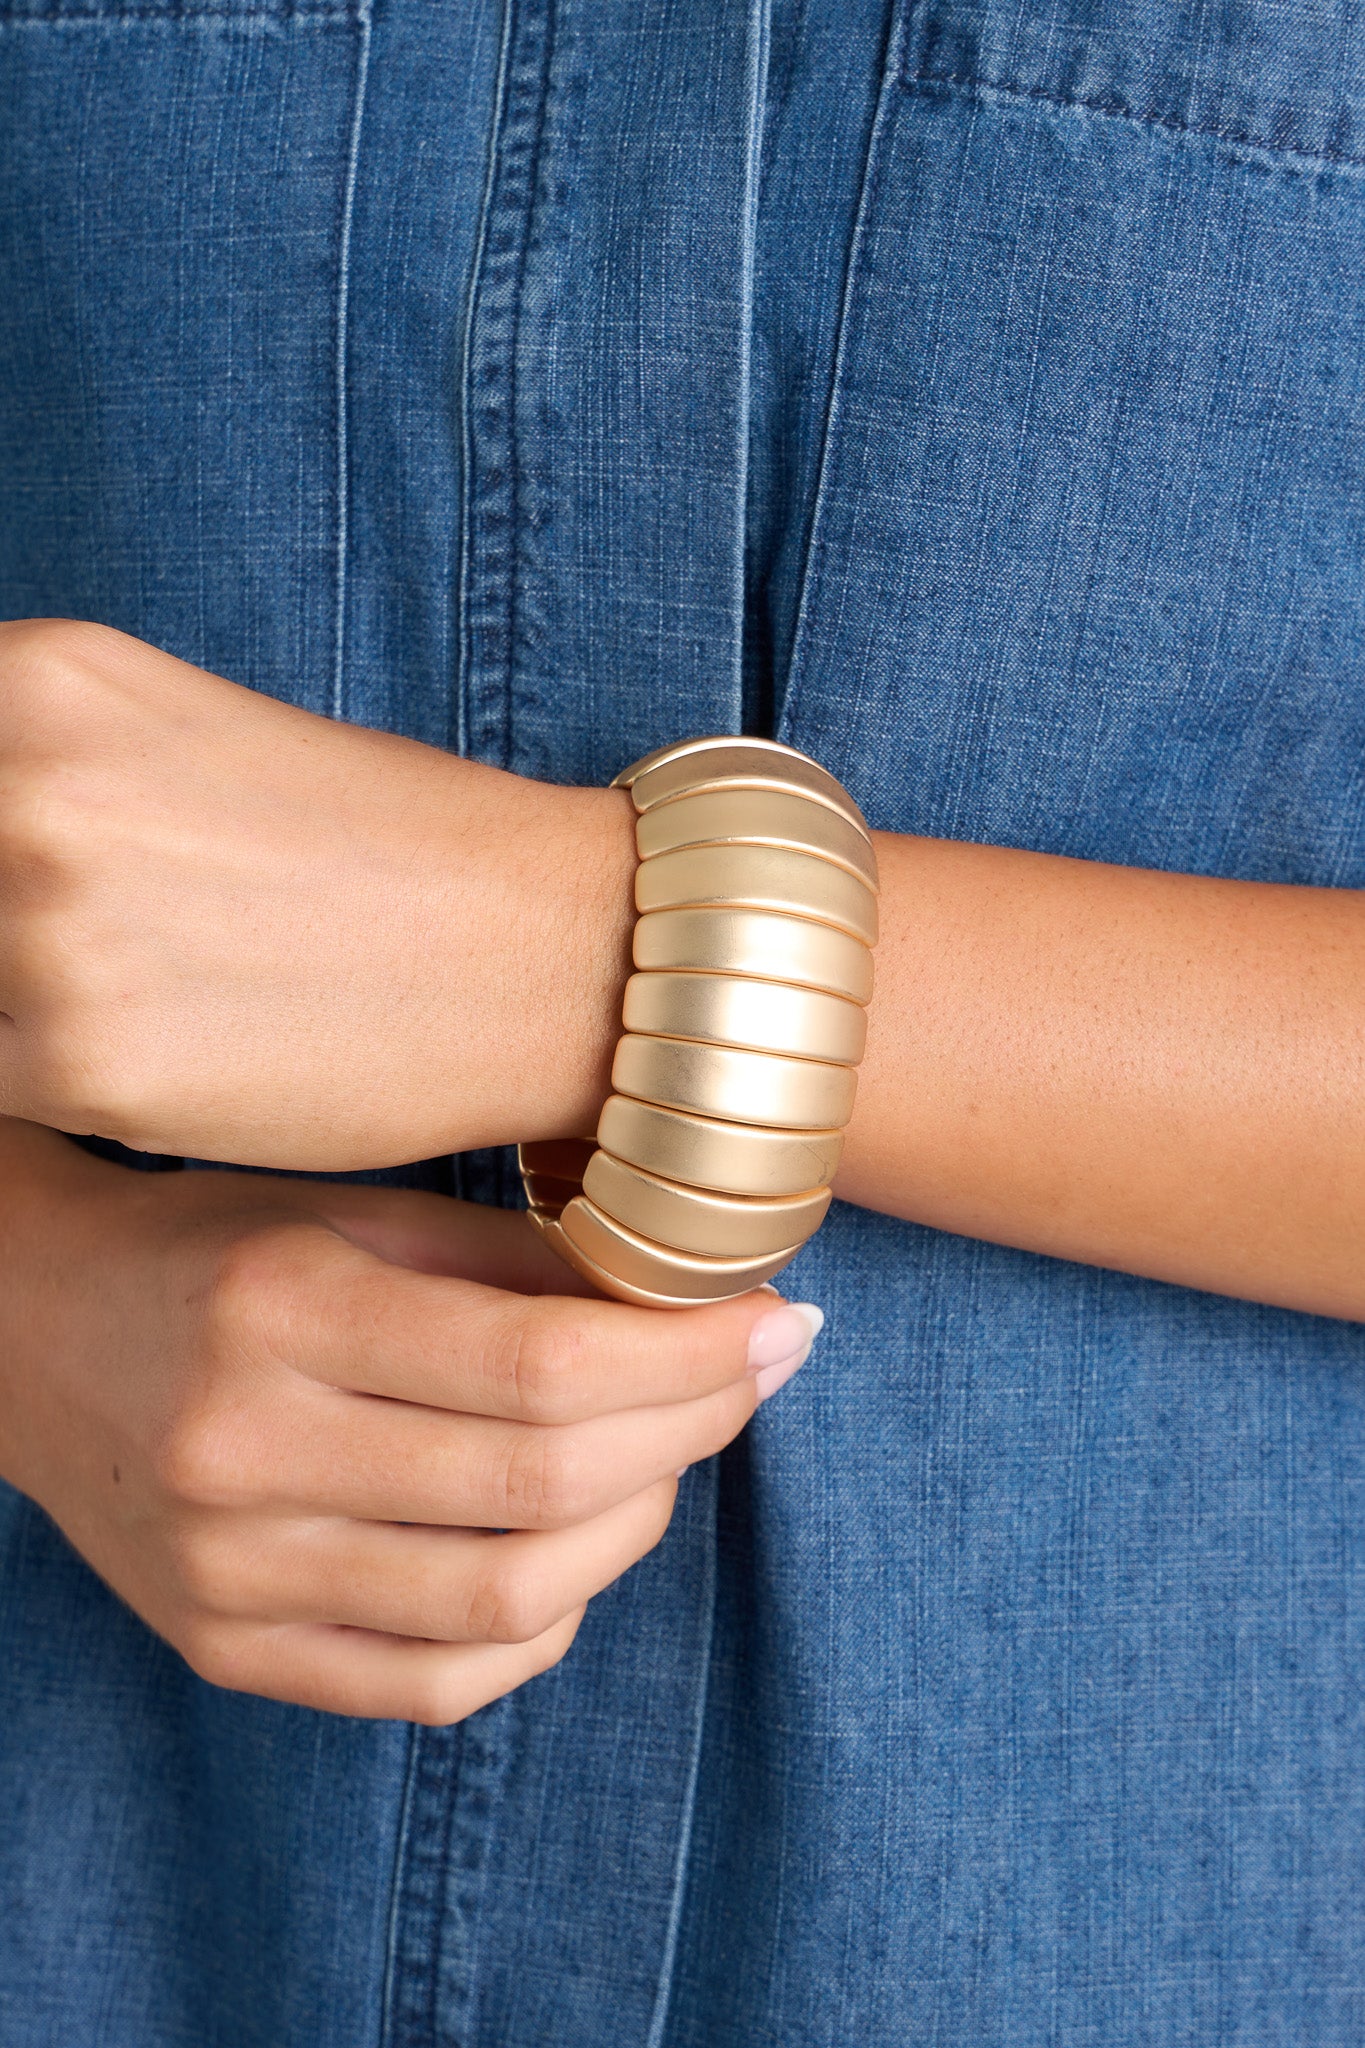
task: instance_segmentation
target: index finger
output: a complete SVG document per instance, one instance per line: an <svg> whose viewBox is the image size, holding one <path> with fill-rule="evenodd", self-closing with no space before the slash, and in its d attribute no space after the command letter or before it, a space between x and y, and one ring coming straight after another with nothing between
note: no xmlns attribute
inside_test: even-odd
<svg viewBox="0 0 1365 2048"><path fill-rule="evenodd" d="M281 1276L289 1294L290 1364L309 1378L340 1388L449 1410L541 1424L572 1422L623 1409L693 1400L802 1354L812 1340L819 1318L764 1289L697 1308L662 1310L573 1295L523 1295L462 1278L435 1276L392 1265L354 1244L319 1230L300 1231L295 1272Z"/></svg>

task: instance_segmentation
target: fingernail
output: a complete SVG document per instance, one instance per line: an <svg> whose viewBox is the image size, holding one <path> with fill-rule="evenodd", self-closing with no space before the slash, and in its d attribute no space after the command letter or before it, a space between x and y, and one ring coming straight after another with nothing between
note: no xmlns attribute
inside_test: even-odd
<svg viewBox="0 0 1365 2048"><path fill-rule="evenodd" d="M688 1465L677 1469L676 1478L680 1480L689 1468Z"/></svg>
<svg viewBox="0 0 1365 2048"><path fill-rule="evenodd" d="M823 1312L813 1304L792 1304L791 1312L802 1324L803 1340L796 1351L762 1366L755 1375L757 1399L760 1405L774 1395L794 1374L805 1361L824 1322ZM774 1319L764 1318L765 1323Z"/></svg>
<svg viewBox="0 0 1365 2048"><path fill-rule="evenodd" d="M761 1317L751 1328L748 1349L748 1370L753 1373L785 1364L799 1354L804 1355L823 1325L823 1312L813 1304L784 1304Z"/></svg>

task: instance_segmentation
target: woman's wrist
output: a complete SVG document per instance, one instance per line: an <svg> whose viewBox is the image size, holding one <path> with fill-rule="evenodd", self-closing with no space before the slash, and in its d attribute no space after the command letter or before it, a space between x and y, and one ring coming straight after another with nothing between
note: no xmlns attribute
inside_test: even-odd
<svg viewBox="0 0 1365 2048"><path fill-rule="evenodd" d="M533 1140L591 1132L610 1084L611 1059L619 1031L622 989L630 970L635 855L633 810L626 791L562 787L523 780L515 794L513 828L502 843L502 884L486 902L490 964L498 982L480 1042L497 1141Z"/></svg>
<svg viewBox="0 0 1365 2048"><path fill-rule="evenodd" d="M624 983L629 972L635 859L632 806L626 792L553 785L463 761L441 762L448 784L438 807L443 829L414 818L402 827L422 842L413 847L413 880L421 898L419 951L427 969L403 998L392 1054L402 1062L404 1105L397 1106L397 1121L420 1131L428 1153L590 1132L607 1090Z"/></svg>

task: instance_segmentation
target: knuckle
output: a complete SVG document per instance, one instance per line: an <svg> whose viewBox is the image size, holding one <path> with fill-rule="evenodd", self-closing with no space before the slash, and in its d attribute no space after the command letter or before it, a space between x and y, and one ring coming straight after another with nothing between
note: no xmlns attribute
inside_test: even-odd
<svg viewBox="0 0 1365 2048"><path fill-rule="evenodd" d="M164 1493L181 1505L198 1508L223 1508L239 1504L244 1497L243 1477L245 1466L240 1428L230 1413L208 1401L182 1407L165 1430L153 1454L153 1471Z"/></svg>
<svg viewBox="0 0 1365 2048"><path fill-rule="evenodd" d="M673 1483L653 1490L656 1496L652 1504L652 1512L646 1524L643 1541L639 1554L641 1558L657 1547L667 1532L671 1522L677 1498L677 1487Z"/></svg>
<svg viewBox="0 0 1365 2048"><path fill-rule="evenodd" d="M593 1475L590 1466L574 1436L569 1430L526 1429L514 1442L507 1460L504 1483L506 1522L511 1527L554 1528L585 1519L592 1499Z"/></svg>
<svg viewBox="0 0 1365 2048"><path fill-rule="evenodd" d="M171 1565L180 1598L197 1614L222 1616L237 1612L240 1602L240 1566L232 1548L220 1532L194 1521L183 1521L171 1541Z"/></svg>
<svg viewBox="0 0 1365 2048"><path fill-rule="evenodd" d="M200 1613L191 1613L182 1621L173 1643L193 1673L208 1684L228 1690L251 1690L251 1664L248 1650L240 1631L224 1624L220 1619Z"/></svg>
<svg viewBox="0 0 1365 2048"><path fill-rule="evenodd" d="M455 1674L441 1670L415 1676L410 1682L404 1718L421 1725L436 1727L448 1726L466 1717L479 1702L467 1697L467 1688Z"/></svg>
<svg viewBox="0 0 1365 2048"><path fill-rule="evenodd" d="M528 1672L527 1677L540 1675L556 1666L564 1659L576 1636L585 1608L580 1608L567 1621L563 1627L547 1632Z"/></svg>
<svg viewBox="0 0 1365 2048"><path fill-rule="evenodd" d="M115 629L90 621L59 617L35 617L5 622L0 628L0 651L6 666L7 682L12 678L26 682L33 678L40 684L64 681L105 660L119 637Z"/></svg>
<svg viewBox="0 0 1365 2048"><path fill-rule="evenodd" d="M510 1645L531 1642L554 1620L546 1590L531 1573L496 1564L485 1572L473 1590L470 1601L469 1623L473 1639Z"/></svg>
<svg viewBox="0 0 1365 2048"><path fill-rule="evenodd" d="M83 637L80 622L63 619L33 618L7 622L0 630L0 657L4 664L5 700L16 720L29 730L44 711L68 701L91 643Z"/></svg>
<svg viewBox="0 0 1365 2048"><path fill-rule="evenodd" d="M516 1414L530 1423L557 1425L575 1419L581 1408L583 1381L581 1344L572 1325L560 1318L556 1321L536 1304L521 1315L513 1335L507 1376L510 1381Z"/></svg>
<svg viewBox="0 0 1365 2048"><path fill-rule="evenodd" d="M4 813L0 816L0 851L9 879L50 883L65 874L87 844L90 835L88 806L82 802L77 776L55 753L6 764Z"/></svg>
<svg viewBox="0 0 1365 2048"><path fill-rule="evenodd" d="M241 1232L222 1246L207 1284L202 1313L211 1349L217 1356L289 1352L299 1310L302 1248L298 1226L273 1225Z"/></svg>

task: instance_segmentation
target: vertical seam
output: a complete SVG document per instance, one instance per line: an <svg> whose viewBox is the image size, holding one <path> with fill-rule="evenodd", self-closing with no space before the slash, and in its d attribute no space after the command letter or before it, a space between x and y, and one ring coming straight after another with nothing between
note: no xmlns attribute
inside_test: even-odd
<svg viewBox="0 0 1365 2048"><path fill-rule="evenodd" d="M746 564L748 532L748 495L751 460L753 331L759 203L770 31L770 0L749 0L746 60L746 108L747 140L743 200L739 320L740 324L737 407L737 464L734 530L732 679L734 691L733 731L744 730L745 698Z"/></svg>
<svg viewBox="0 0 1365 2048"><path fill-rule="evenodd" d="M397 1981L396 1955L402 1894L402 1879L406 1863L417 1772L420 1732L416 1725L410 1723L403 1788L400 1805L391 1876L389 1908L386 1918L385 1952L378 2048L393 2048L394 2001Z"/></svg>
<svg viewBox="0 0 1365 2048"><path fill-rule="evenodd" d="M846 363L848 338L862 252L865 245L886 131L901 93L898 60L912 5L895 0L883 61L883 71L866 148L857 211L847 253L833 363L831 368L816 484L807 525L799 578L799 592L786 675L780 681L775 737L790 739L810 628L809 609L820 531L826 506Z"/></svg>
<svg viewBox="0 0 1365 2048"><path fill-rule="evenodd" d="M713 1653L717 1591L718 1460L712 1458L696 1474L710 1486L710 1538L705 1548L705 1572L701 1595L703 1611L702 1646L693 1705L692 1743L683 1798L668 1920L665 1933L654 2006L644 2048L661 2048L670 2009L689 1865Z"/></svg>
<svg viewBox="0 0 1365 2048"><path fill-rule="evenodd" d="M336 389L336 536L334 653L330 711L333 718L343 718L345 705L346 617L350 511L348 384L350 273L352 231L371 42L371 0L358 0L357 15L359 38L340 231L337 298L335 371Z"/></svg>
<svg viewBox="0 0 1365 2048"><path fill-rule="evenodd" d="M387 2032L381 2048L427 2048L438 2036L442 1993L441 1977L448 1919L447 1900L452 1867L451 1829L463 1763L465 1724L413 1728L403 1822L405 1837L397 1878L396 1908L391 1921L393 1965L386 1973Z"/></svg>
<svg viewBox="0 0 1365 2048"><path fill-rule="evenodd" d="M513 756L512 736L516 675L521 492L517 455L518 356L525 270L538 189L541 143L554 33L554 0L519 0L510 8L503 99L499 112L497 153L470 336L469 388L469 541L466 549L464 714L466 751L507 766Z"/></svg>
<svg viewBox="0 0 1365 2048"><path fill-rule="evenodd" d="M471 390L475 326L497 174L499 150L507 103L514 0L502 0L500 48L479 215L465 301L458 394L460 458L461 462L456 604L455 750L462 756L467 753L469 740L468 684L472 661L469 609L470 557L473 541L471 496L474 462Z"/></svg>

